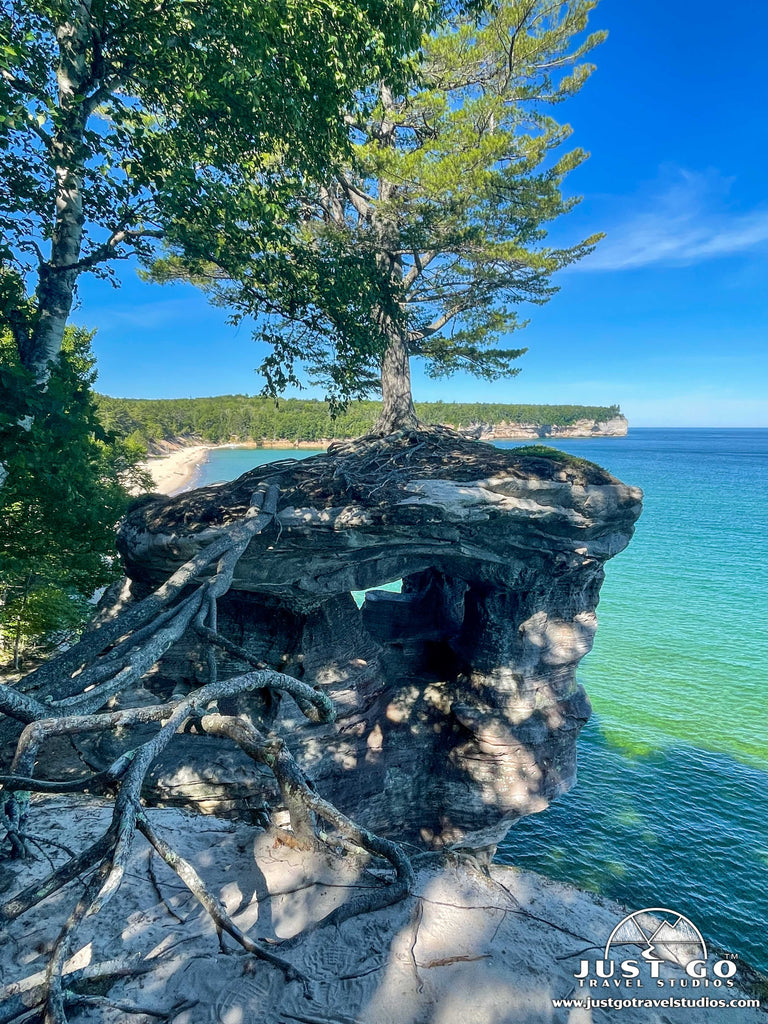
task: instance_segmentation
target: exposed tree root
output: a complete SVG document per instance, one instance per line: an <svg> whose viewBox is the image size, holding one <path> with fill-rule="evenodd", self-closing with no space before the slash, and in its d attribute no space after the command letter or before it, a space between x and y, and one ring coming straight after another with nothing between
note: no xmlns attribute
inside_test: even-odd
<svg viewBox="0 0 768 1024"><path fill-rule="evenodd" d="M284 959L274 954L250 938L235 924L216 898L209 891L193 866L180 855L161 837L153 829L145 816L141 814L138 818L138 826L144 836L165 862L180 878L219 928L234 938L245 950L281 970L287 981L306 979L294 966Z"/></svg>
<svg viewBox="0 0 768 1024"><path fill-rule="evenodd" d="M46 992L44 975L33 979L25 979L0 988L0 1024L9 1024L30 1014L30 1019L39 1019L43 1012L41 1008L45 1004ZM62 975L65 986L65 1002L76 998L75 989L101 982L118 980L119 978L136 977L150 972L156 965L151 961L134 960L114 960L98 963L73 971L65 971Z"/></svg>
<svg viewBox="0 0 768 1024"><path fill-rule="evenodd" d="M369 890L356 896L302 932L302 938L309 932L328 925L337 925L354 916L387 907L405 897L414 880L412 865L399 845L377 835L352 821L314 791L300 767L279 737L264 737L248 719L211 714L202 719L203 728L208 732L229 737L253 759L268 766L274 773L289 811L294 833L317 835L317 831L309 815L313 814L325 820L336 828L343 838L353 843L361 850L389 861L395 871L395 881L388 886Z"/></svg>
<svg viewBox="0 0 768 1024"><path fill-rule="evenodd" d="M0 1024L24 1017L44 1020L44 1024L67 1024L67 1006L92 1004L97 997L75 993L65 967L84 919L98 913L120 888L138 831L191 892L221 932L226 932L248 953L279 969L287 980L305 980L291 963L244 933L225 911L193 866L154 830L141 805L142 792L151 766L185 726L197 721L204 732L229 739L254 761L271 768L290 814L294 835L300 844L312 846L327 837L317 828L317 818L331 824L346 847L386 859L395 870L392 884L366 889L302 933L395 903L406 895L413 880L412 866L400 847L360 827L319 796L281 740L260 730L247 713L221 714L217 705L266 688L289 694L310 721L321 723L335 720L335 707L327 695L296 679L265 666L217 631L217 601L229 591L237 564L252 538L274 522L279 491L276 485L264 481L254 495L243 518L205 533L206 546L149 596L94 629L65 654L31 673L17 690L0 684L0 712L24 724L9 774L0 776L0 817L13 857L24 858L40 840L25 829L30 793L115 792L112 819L104 835L77 854L52 841L51 845L69 858L41 881L31 884L0 906L0 921L13 921L77 879L87 882L55 944L43 979L30 988L20 983L0 991ZM122 736L154 722L159 726L151 738L122 753L106 770L81 779L62 781L34 777L41 744L53 737L120 731ZM207 644L209 681L185 696L148 706L109 711L109 701L136 686L173 644L190 628ZM214 648L221 648L253 670L222 681L217 678ZM147 1012L132 1004L112 1004L126 1014Z"/></svg>

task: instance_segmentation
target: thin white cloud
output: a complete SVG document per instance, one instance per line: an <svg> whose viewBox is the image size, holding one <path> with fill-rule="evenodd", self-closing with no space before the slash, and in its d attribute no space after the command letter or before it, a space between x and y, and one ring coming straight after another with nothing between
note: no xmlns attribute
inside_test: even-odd
<svg viewBox="0 0 768 1024"><path fill-rule="evenodd" d="M584 272L625 270L655 265L689 265L710 259L743 253L768 245L768 209L761 207L745 213L732 213L726 209L724 199L730 183L715 173L701 174L682 171L676 175L676 180L649 198L634 201L642 208L619 219L606 233L607 237L601 242L594 254L575 265L573 269Z"/></svg>

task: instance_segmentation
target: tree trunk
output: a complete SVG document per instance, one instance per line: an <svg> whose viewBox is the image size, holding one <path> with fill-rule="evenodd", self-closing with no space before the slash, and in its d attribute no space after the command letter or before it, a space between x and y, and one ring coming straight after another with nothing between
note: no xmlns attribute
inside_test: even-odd
<svg viewBox="0 0 768 1024"><path fill-rule="evenodd" d="M400 333L390 327L390 339L382 361L381 376L383 407L375 428L376 433L389 434L401 429L414 429L419 425L412 398L409 357L406 345Z"/></svg>
<svg viewBox="0 0 768 1024"><path fill-rule="evenodd" d="M59 51L57 78L59 105L59 120L51 140L51 154L55 169L55 205L50 260L40 265L37 298L38 314L34 328L20 346L21 363L33 373L38 384L45 386L50 374L50 362L58 357L73 301L83 235L84 214L82 189L86 151L84 140L88 109L82 95L89 75L87 56L91 38L91 0L80 0L74 7L71 20L57 26L56 35Z"/></svg>
<svg viewBox="0 0 768 1024"><path fill-rule="evenodd" d="M19 672L20 668L20 644L22 628L22 615L20 611L17 617L14 640L12 664L14 672Z"/></svg>
<svg viewBox="0 0 768 1024"><path fill-rule="evenodd" d="M412 398L409 356L402 330L382 309L379 319L382 334L388 342L381 364L382 411L374 429L376 433L386 435L399 430L416 429L418 422ZM376 261L381 273L389 278L391 283L400 286L403 280L402 249L397 213L397 187L395 183L380 177L378 185L380 208L373 211L372 222L380 243ZM379 145L393 149L396 143L397 107L392 91L385 83L380 83L380 97L383 113L378 135Z"/></svg>
<svg viewBox="0 0 768 1024"><path fill-rule="evenodd" d="M78 265L82 245L84 216L82 193L86 152L84 141L88 110L82 94L88 80L88 51L91 40L91 0L82 0L74 5L71 19L56 26L59 60L56 73L59 99L58 122L52 135L50 156L54 165L56 183L50 260L40 263L36 293L37 317L33 328L24 332L17 340L20 363L32 373L41 392L46 390L51 371L51 363L58 358L62 346L65 328L72 308L77 279L81 269ZM0 462L0 491L8 478L8 466ZM27 431L32 428L33 418L30 414L17 424Z"/></svg>
<svg viewBox="0 0 768 1024"><path fill-rule="evenodd" d="M33 373L37 384L44 388L50 376L51 362L57 359L61 349L65 329L73 302L77 273L73 271L59 271L56 267L42 266L37 293L39 315L36 325L20 354L22 364ZM79 253L79 239L77 249Z"/></svg>
<svg viewBox="0 0 768 1024"><path fill-rule="evenodd" d="M21 605L18 611L15 632L13 652L13 666L15 673L20 670L21 639L23 628L23 617L25 612L33 578L32 574L28 574L24 587Z"/></svg>

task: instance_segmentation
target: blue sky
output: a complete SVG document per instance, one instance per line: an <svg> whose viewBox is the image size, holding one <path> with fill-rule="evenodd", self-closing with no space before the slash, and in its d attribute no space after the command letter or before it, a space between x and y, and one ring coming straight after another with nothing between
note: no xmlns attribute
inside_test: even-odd
<svg viewBox="0 0 768 1024"><path fill-rule="evenodd" d="M602 0L592 24L609 30L609 40L594 53L597 70L580 95L555 112L574 127L573 142L591 151L590 160L570 177L571 188L585 197L580 207L556 226L556 240L565 243L599 230L607 235L594 255L559 277L560 292L545 307L530 307L531 326L514 336L513 345L530 347L516 378L491 384L463 376L432 382L414 364L414 392L416 399L620 404L634 426L768 426L768 197L765 186L768 151L764 76L758 43L768 32L768 4L751 0L701 0L695 5L656 0ZM191 287L145 285L127 268L120 291L94 279L83 283L75 321L97 329L98 389L108 394L141 397L179 397L225 393L258 393L262 383L253 370L263 356L245 327L236 330Z"/></svg>

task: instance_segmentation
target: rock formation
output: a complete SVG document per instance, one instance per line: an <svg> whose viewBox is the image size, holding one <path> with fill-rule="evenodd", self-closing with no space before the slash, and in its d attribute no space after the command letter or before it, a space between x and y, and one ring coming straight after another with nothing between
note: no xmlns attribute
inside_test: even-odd
<svg viewBox="0 0 768 1024"><path fill-rule="evenodd" d="M494 847L518 817L541 810L575 782L577 736L591 709L574 671L591 647L604 562L627 546L641 508L641 492L618 481L597 466L554 452L545 455L493 448L446 431L427 430L333 446L327 454L262 466L229 483L143 504L126 517L118 540L131 584L129 600L140 599L243 514L258 483L269 480L281 489L274 527L254 537L236 568L231 588L218 606L218 630L258 659L327 692L339 711L335 724L313 725L301 716L291 698L264 691L249 699L260 720L282 735L319 792L355 820L386 836L421 846ZM152 781L155 802L253 815L278 805L273 778L214 737L197 738L154 766ZM153 699L205 682L211 665L191 631L166 653L145 683ZM243 671L242 662L221 651L216 668L219 680ZM89 750L91 760L108 762L118 741L111 735ZM400 580L402 593L375 589Z"/></svg>
<svg viewBox="0 0 768 1024"><path fill-rule="evenodd" d="M498 423L483 425L478 436L483 440L567 438L608 437L622 437L628 434L628 420L621 413L606 420L599 420L582 418L565 425L525 423L513 423L502 421Z"/></svg>

